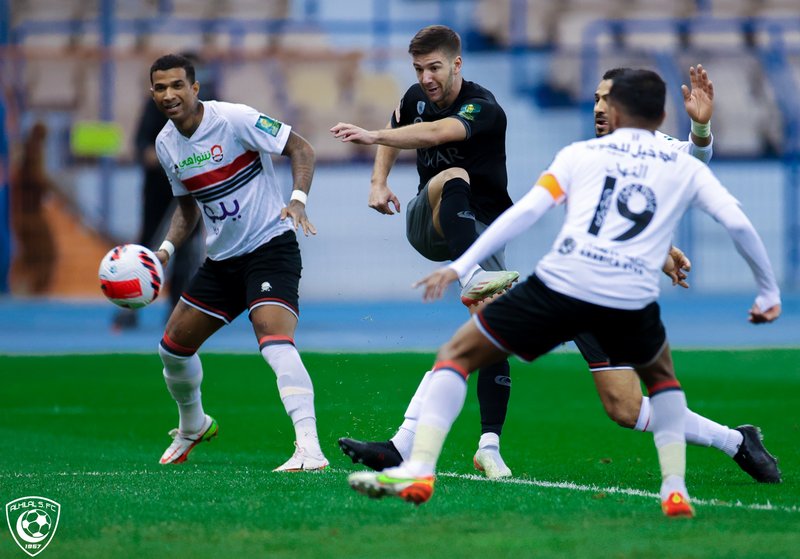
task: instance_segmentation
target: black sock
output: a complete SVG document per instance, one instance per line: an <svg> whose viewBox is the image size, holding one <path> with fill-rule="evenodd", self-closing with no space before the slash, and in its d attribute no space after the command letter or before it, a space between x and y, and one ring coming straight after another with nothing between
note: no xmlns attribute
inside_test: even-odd
<svg viewBox="0 0 800 559"><path fill-rule="evenodd" d="M510 368L508 360L503 361L484 367L479 370L477 389L481 419L481 433L493 432L499 436L505 421L510 394L511 383L510 374Z"/></svg>
<svg viewBox="0 0 800 559"><path fill-rule="evenodd" d="M444 184L439 212L439 218L442 230L450 252L450 256L453 261L461 256L478 237L475 227L475 218L469 204L470 186L465 180L459 178L449 180Z"/></svg>

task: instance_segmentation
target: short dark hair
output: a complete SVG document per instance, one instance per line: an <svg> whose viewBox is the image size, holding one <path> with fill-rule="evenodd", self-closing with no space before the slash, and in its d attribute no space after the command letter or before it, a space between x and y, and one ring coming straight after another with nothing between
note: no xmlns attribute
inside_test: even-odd
<svg viewBox="0 0 800 559"><path fill-rule="evenodd" d="M443 51L450 59L454 59L461 54L461 40L459 34L449 27L441 25L432 25L424 28L417 32L415 36L410 40L408 51L412 56L426 55L438 50Z"/></svg>
<svg viewBox="0 0 800 559"><path fill-rule="evenodd" d="M616 67L618 68L613 68L606 71L602 76L602 80L612 80L616 78L626 72L631 71L631 68L625 67Z"/></svg>
<svg viewBox="0 0 800 559"><path fill-rule="evenodd" d="M195 81L195 70L193 62L188 57L177 54L168 54L157 59L150 67L150 77L151 85L153 82L153 73L156 71L164 71L176 68L184 68L189 84L193 84Z"/></svg>
<svg viewBox="0 0 800 559"><path fill-rule="evenodd" d="M649 70L629 70L614 78L609 94L610 102L620 105L629 116L651 122L659 122L663 118L666 95L666 85L658 74Z"/></svg>

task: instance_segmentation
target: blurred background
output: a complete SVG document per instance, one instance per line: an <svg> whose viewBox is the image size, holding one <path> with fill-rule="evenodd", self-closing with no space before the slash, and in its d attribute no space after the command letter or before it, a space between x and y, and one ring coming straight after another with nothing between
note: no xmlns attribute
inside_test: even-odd
<svg viewBox="0 0 800 559"><path fill-rule="evenodd" d="M126 346L119 337L98 342L95 335L108 329L144 331L147 347L154 346L170 302L161 300L130 325L115 322L114 308L102 298L97 279L99 260L115 243L140 242L156 248L163 238L165 224L144 224L147 161L143 119L149 103L149 66L156 57L171 52L191 53L196 59L202 97L245 103L289 124L314 145L319 160L307 210L320 234L301 240L304 263L300 302L307 305L306 336L319 328L321 349L341 347L348 316L367 334L384 322L407 332L355 338L357 347L435 347L451 329L441 333L443 317L465 318L454 300L414 315L419 295L409 285L435 266L415 253L405 239L403 215L383 216L366 207L373 149L336 142L327 130L339 120L369 128L381 128L415 76L406 49L410 38L423 26L439 22L457 29L464 43L463 76L492 90L510 118L507 143L510 195L519 200L563 145L593 136L592 95L604 70L619 66L647 67L658 71L668 84L668 116L662 131L685 140L690 132L680 92L691 65L703 64L715 84L714 156L710 166L741 202L765 241L785 295L785 320L778 337L776 328L743 330L739 342L798 346L796 320L800 267L800 4L792 0L301 0L0 0L0 267L0 352L26 351L30 332L48 330L64 349ZM755 290L751 274L722 228L700 213L689 213L674 240L693 260L690 294L665 287L666 304L720 319L718 309L736 307L733 314L722 313L721 323L742 322ZM506 249L509 267L527 274L549 247L562 219L556 210ZM390 184L405 208L418 186L413 152L408 151L390 175ZM718 345L719 324L680 316L685 342ZM287 193L291 183L288 166L277 158L278 174ZM431 331L413 324L432 322Z"/></svg>

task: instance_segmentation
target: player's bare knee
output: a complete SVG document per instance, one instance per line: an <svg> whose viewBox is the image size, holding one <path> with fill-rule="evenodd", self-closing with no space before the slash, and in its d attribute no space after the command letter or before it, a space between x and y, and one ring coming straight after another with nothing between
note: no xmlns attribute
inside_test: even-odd
<svg viewBox="0 0 800 559"><path fill-rule="evenodd" d="M620 426L628 428L633 428L636 424L638 418L641 401L633 402L628 398L621 397L617 395L611 395L602 401L608 417Z"/></svg>
<svg viewBox="0 0 800 559"><path fill-rule="evenodd" d="M468 172L463 168L457 167L453 167L444 170L434 177L436 181L443 185L449 181L455 179L461 179L468 183L471 181Z"/></svg>

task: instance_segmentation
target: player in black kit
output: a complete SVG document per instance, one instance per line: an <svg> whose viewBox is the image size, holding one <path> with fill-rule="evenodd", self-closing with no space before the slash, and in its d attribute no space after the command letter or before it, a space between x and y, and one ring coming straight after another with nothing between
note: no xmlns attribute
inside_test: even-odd
<svg viewBox="0 0 800 559"><path fill-rule="evenodd" d="M436 25L421 29L410 42L409 49L418 81L404 95L385 130L368 131L351 124L339 123L330 130L341 141L378 146L371 182L369 206L382 214L391 215L400 211L400 202L387 184L388 175L401 149L416 149L420 181L417 194L408 205L406 218L407 236L412 246L426 258L439 262L458 258L490 223L512 204L507 189L505 140L507 121L505 113L490 91L462 77L461 41L457 33L448 27ZM503 361L480 371L478 385L482 424L482 434L474 464L491 478L512 475L499 454L499 437L505 418L510 386L508 361ZM508 288L518 277L518 273L505 270L504 254L502 249L475 267L462 284L461 301L471 309ZM383 444L386 452L397 458L410 451L420 400L430 375L425 375L406 413L405 421L391 441ZM356 460L358 441L342 438L339 445Z"/></svg>

